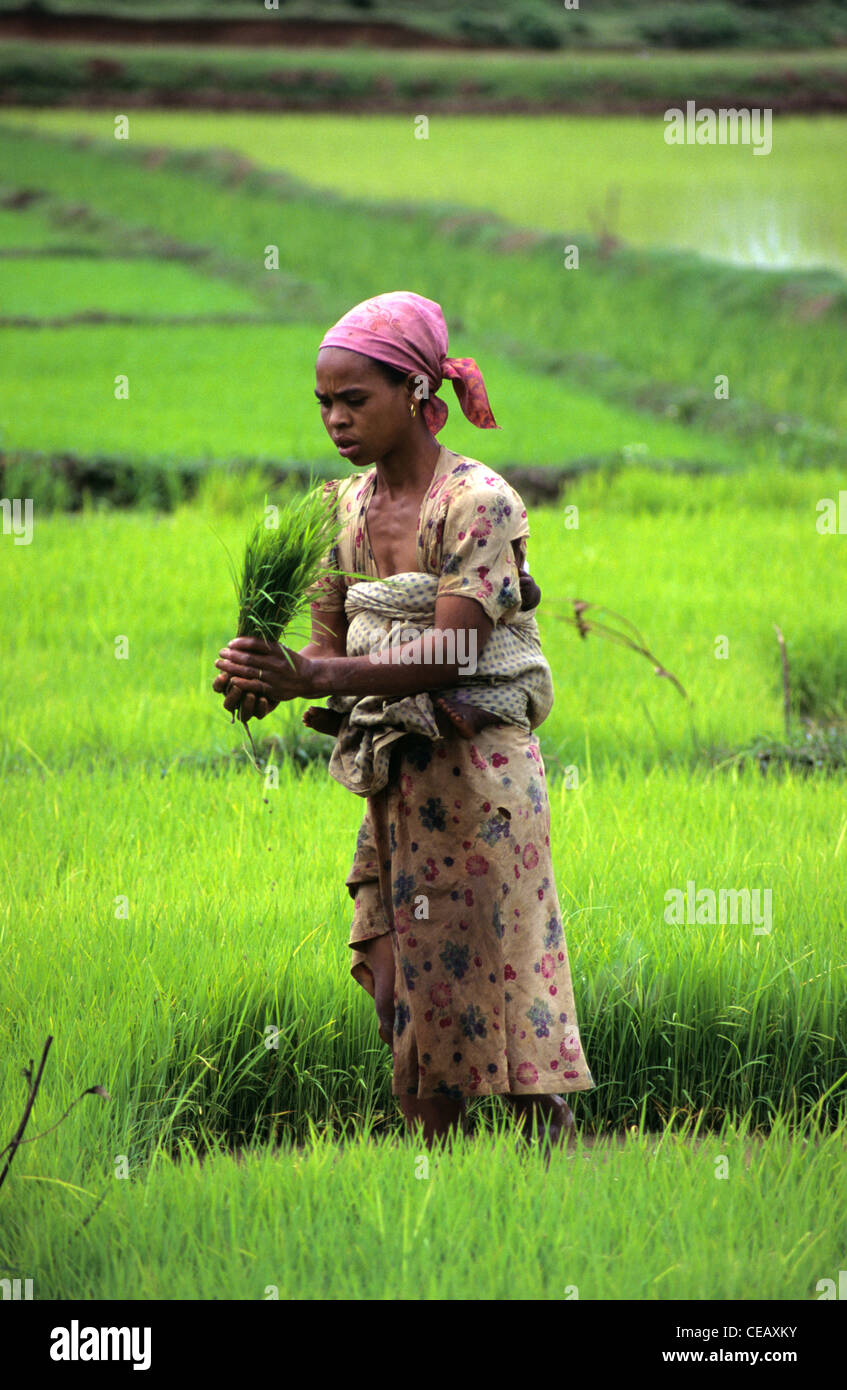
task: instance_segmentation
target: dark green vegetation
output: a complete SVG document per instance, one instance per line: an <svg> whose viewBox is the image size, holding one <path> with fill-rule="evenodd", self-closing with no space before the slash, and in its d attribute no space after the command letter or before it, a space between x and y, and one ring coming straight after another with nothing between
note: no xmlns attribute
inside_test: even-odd
<svg viewBox="0 0 847 1390"><path fill-rule="evenodd" d="M301 44L311 29L319 41L321 26L330 26L341 41L346 27L354 41L366 26L369 39L390 41L397 28L447 42L481 46L549 50L568 48L619 47L626 50L649 46L690 49L726 47L788 48L820 46L847 42L847 6L843 0L689 0L585 0L573 9L544 0L503 0L495 7L478 4L457 6L450 0L431 0L424 6L410 7L399 0L275 0L271 11L247 0L59 0L41 0L26 7L20 0L0 0L0 14L28 13L31 22L74 18L81 15L136 22L197 21L199 34L212 23L252 24L256 33L250 39L245 32L242 41L260 42L273 25L277 31L292 30Z"/></svg>

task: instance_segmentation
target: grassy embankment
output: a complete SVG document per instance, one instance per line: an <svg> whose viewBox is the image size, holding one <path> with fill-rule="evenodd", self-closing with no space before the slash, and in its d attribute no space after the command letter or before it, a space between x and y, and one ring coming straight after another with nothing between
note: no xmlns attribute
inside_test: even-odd
<svg viewBox="0 0 847 1390"><path fill-rule="evenodd" d="M424 65L420 52L359 47L249 48L52 41L35 43L11 39L0 42L0 87L5 105L47 106L92 105L112 111L141 106L328 110L351 109L470 112L571 110L583 113L662 111L695 95L700 106L751 105L789 111L844 111L847 50L829 47L805 52L788 45L784 51L649 52L646 57L628 52L427 52Z"/></svg>

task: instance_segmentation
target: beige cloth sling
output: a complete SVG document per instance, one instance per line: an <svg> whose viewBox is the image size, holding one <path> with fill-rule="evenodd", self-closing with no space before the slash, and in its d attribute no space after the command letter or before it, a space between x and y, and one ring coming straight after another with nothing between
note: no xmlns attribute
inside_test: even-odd
<svg viewBox="0 0 847 1390"><path fill-rule="evenodd" d="M509 623L498 623L477 659L473 650L455 649L467 658L468 674L458 686L438 692L496 715L498 722L531 731L543 722L553 705L553 685L549 666L543 655L534 615L518 612ZM425 692L392 699L377 695L328 697L327 706L345 716L329 764L330 775L357 795L370 796L387 785L392 745L407 732L437 741L442 737L431 695ZM412 571L389 579L355 583L347 588L345 607L348 620L347 655L379 657L394 647L434 631L435 603L439 585L437 577Z"/></svg>

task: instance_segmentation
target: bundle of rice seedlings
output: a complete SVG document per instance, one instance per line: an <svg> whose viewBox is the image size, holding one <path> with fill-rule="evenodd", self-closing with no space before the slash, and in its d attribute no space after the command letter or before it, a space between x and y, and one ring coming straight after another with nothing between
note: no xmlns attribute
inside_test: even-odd
<svg viewBox="0 0 847 1390"><path fill-rule="evenodd" d="M306 497L292 499L270 510L265 497L265 517L257 523L248 538L240 574L236 572L230 556L230 567L239 605L237 636L257 636L269 642L278 642L291 623L305 612L311 600L308 591L321 574L337 574L342 572L322 563L326 557L332 562L341 528L337 521L335 495L326 495L311 483ZM260 770L247 721L240 715L251 743L254 765Z"/></svg>
<svg viewBox="0 0 847 1390"><path fill-rule="evenodd" d="M259 636L270 642L277 642L291 623L305 612L309 602L308 591L322 573L339 573L324 568L322 561L337 543L340 530L337 520L334 496L324 497L321 488L311 488L306 497L290 499L257 523L247 540L241 574L234 577L239 606L237 636Z"/></svg>

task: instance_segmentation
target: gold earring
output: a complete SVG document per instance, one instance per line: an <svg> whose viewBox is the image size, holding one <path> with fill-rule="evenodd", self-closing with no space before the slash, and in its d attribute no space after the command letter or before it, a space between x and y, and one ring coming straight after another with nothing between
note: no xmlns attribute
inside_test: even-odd
<svg viewBox="0 0 847 1390"><path fill-rule="evenodd" d="M414 417L416 413L414 404L413 401L410 405L410 414Z"/></svg>

